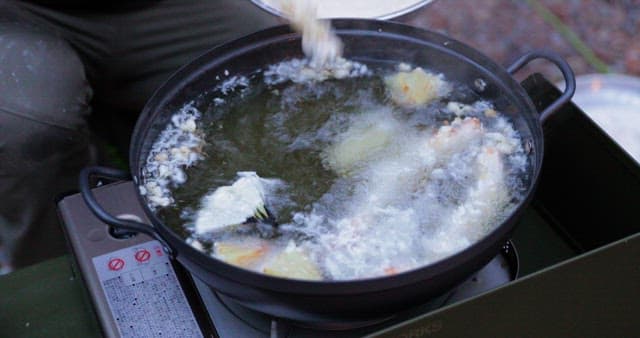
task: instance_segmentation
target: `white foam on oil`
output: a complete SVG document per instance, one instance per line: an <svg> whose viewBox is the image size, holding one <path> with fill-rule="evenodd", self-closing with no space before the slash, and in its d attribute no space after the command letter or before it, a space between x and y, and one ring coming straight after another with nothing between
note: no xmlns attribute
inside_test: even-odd
<svg viewBox="0 0 640 338"><path fill-rule="evenodd" d="M366 65L357 62L344 59L340 57L326 64L322 67L315 67L309 59L294 59L271 65L264 71L265 83L268 85L274 85L289 81L296 83L320 82L329 79L339 79L366 76L372 74Z"/></svg>
<svg viewBox="0 0 640 338"><path fill-rule="evenodd" d="M172 115L171 121L158 136L150 151L143 169L142 183L139 187L140 194L146 196L149 207L153 210L159 207L171 206L174 202L171 190L176 187L185 183L187 179L185 169L196 164L203 157L202 150L204 145L203 132L199 129L198 124L202 114L194 105L193 101L187 103L179 110ZM238 75L230 76L229 70L224 70L225 80L213 88L213 92L219 92L222 97L215 97L212 101L215 107L226 103L225 97L237 91L242 95L249 89L250 81L246 76ZM221 80L220 76L216 76L216 80Z"/></svg>
<svg viewBox="0 0 640 338"><path fill-rule="evenodd" d="M204 142L200 132L197 127L197 122L202 114L195 108L192 102L187 104L172 116L171 121L159 135L151 149L145 163L142 178L143 184L139 186L140 193L146 197L150 208L165 207L173 203L171 188L185 183L187 179L184 169L195 164L202 158L201 150Z"/></svg>
<svg viewBox="0 0 640 338"><path fill-rule="evenodd" d="M284 231L302 232L311 239L303 244L322 268L329 279L343 280L388 275L420 267L452 254L475 242L496 226L516 187L510 187L505 177L508 173L504 168L503 159L526 166L526 160L518 135L504 117L496 117L496 121L484 124L477 118L457 118L449 124L428 130L422 130L411 123L411 119L401 120L389 110L380 109L363 113L352 119L346 131L336 137L336 142L325 150L326 164L342 176L309 212L299 212L294 215L292 224L281 226ZM334 159L348 153L341 162ZM351 152L340 147L354 147Z"/></svg>
<svg viewBox="0 0 640 338"><path fill-rule="evenodd" d="M249 88L250 82L248 78L244 76L235 75L230 77L225 80L219 85L214 88L214 90L219 90L223 95L227 95L232 92L238 90L243 91ZM225 71L228 77L228 71ZM215 99L220 99L219 97Z"/></svg>
<svg viewBox="0 0 640 338"><path fill-rule="evenodd" d="M276 247L293 239L300 248L307 252L327 279L340 280L365 278L393 274L427 265L461 250L475 242L497 226L519 195L523 182L519 177L526 172L527 160L520 137L508 120L502 116L487 101L479 101L471 104L451 103L438 109L452 120L436 123L434 118L425 118L401 112L394 107L363 104L361 113L336 112L319 128L301 133L287 129L287 121L300 111L289 112L285 109L267 118L266 124L278 140L289 144L288 151L312 150L321 154L323 165L338 177L329 190L312 205L302 206L293 214L291 223L278 225L283 236L269 244ZM183 183L186 178L183 169L199 160L202 143L196 124L201 114L191 105L186 105L161 134L149 155L142 192L146 194L152 208L163 207L172 204L170 188ZM371 74L365 66L350 66L348 72L318 73L303 60L290 60L270 67L264 72L266 85L288 82L306 83L344 76L365 76ZM216 104L224 104L223 97L235 90L248 88L248 80L232 76L217 88L223 95ZM263 191L259 194L267 207L282 200L288 203L285 183L281 181L279 192ZM188 239L195 246L204 247L196 236ZM281 104L287 105L286 88L282 94ZM245 219L249 212L248 208L241 218ZM240 236L232 233L223 236Z"/></svg>

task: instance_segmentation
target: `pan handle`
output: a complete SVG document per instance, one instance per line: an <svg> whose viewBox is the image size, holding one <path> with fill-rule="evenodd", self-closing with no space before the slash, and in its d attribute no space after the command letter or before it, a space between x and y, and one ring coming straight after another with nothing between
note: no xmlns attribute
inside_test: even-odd
<svg viewBox="0 0 640 338"><path fill-rule="evenodd" d="M160 242L164 250L171 258L175 258L175 251L168 244L155 230L152 226L139 222L133 220L114 217L109 213L99 204L94 195L90 183L90 178L96 176L110 179L125 180L131 179L128 172L116 169L98 166L90 166L83 169L80 174L79 181L80 192L86 204L92 213L99 219L111 227L115 233L123 236L133 233L142 233L147 235Z"/></svg>
<svg viewBox="0 0 640 338"><path fill-rule="evenodd" d="M576 88L575 76L569 64L561 57L555 53L548 51L533 51L522 56L511 65L507 69L510 74L513 75L531 61L539 58L548 60L557 66L564 77L565 89L561 96L540 113L540 119L542 123L553 113L559 109L562 105L571 100Z"/></svg>

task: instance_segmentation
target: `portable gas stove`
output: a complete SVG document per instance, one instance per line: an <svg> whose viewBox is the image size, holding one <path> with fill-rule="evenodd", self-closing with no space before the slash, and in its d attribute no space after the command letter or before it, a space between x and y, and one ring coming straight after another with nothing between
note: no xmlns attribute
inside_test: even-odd
<svg viewBox="0 0 640 338"><path fill-rule="evenodd" d="M223 295L216 292L169 260L158 242L144 235L121 239L110 236L108 227L93 217L80 195L72 195L59 204L69 238L102 326L108 336L137 336L202 337L201 329L208 336L217 334L222 337L258 337L262 336L293 337L327 337L327 331L282 322L241 306ZM500 254L470 279L454 290L421 306L396 315L380 323L345 330L333 331L331 336L342 337L361 336L401 322L431 310L489 290L515 279L517 272L517 256L511 243L507 243ZM112 212L119 212L120 217L144 219L144 214L136 203L132 181L112 184L96 190L96 194Z"/></svg>
<svg viewBox="0 0 640 338"><path fill-rule="evenodd" d="M526 212L512 239L490 263L457 288L427 303L395 315L383 321L341 330L308 327L304 324L286 322L252 311L217 293L168 259L158 243L143 234L120 240L110 235L109 228L95 218L87 208L79 194L67 196L59 202L60 213L78 270L83 280L105 336L229 337L349 337L370 335L408 337L486 335L545 336L569 333L573 336L619 336L640 331L635 315L640 308L638 290L640 283L640 224L637 220L637 203L640 198L640 166L573 104L568 104L545 124L546 155L539 187L533 203ZM111 214L147 221L135 198L133 182L118 182L94 189L98 199ZM523 84L537 106L543 107L560 95L541 75L532 75ZM597 318L606 320L615 317L615 322L592 322ZM581 322L572 324L576 310ZM609 264L613 256L617 264Z"/></svg>

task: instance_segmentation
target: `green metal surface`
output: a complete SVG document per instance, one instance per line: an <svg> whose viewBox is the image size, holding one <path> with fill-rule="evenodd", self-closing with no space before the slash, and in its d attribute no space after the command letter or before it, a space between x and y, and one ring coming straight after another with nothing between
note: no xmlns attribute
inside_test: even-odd
<svg viewBox="0 0 640 338"><path fill-rule="evenodd" d="M578 254L563 240L549 223L540 214L535 208L528 208L518 225L513 235L512 240L519 256L519 277L523 277L546 267L551 266L569 258L573 257Z"/></svg>
<svg viewBox="0 0 640 338"><path fill-rule="evenodd" d="M94 313L85 293L81 278L73 274L69 256L62 256L0 277L0 337L9 337L13 338L24 337L81 337L86 338L101 337L99 326Z"/></svg>
<svg viewBox="0 0 640 338"><path fill-rule="evenodd" d="M640 323L637 319L637 314L640 309L640 234L633 236L545 269L478 297L449 306L377 333L376 337L562 337L640 337Z"/></svg>

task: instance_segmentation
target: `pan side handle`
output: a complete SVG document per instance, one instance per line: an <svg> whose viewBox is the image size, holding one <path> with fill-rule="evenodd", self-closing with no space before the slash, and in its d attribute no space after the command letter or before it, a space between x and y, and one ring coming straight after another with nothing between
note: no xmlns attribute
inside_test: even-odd
<svg viewBox="0 0 640 338"><path fill-rule="evenodd" d="M90 166L83 169L80 174L79 180L79 184L81 195L90 211L100 220L111 227L115 236L129 236L136 233L142 233L147 235L160 242L166 252L170 257L175 258L175 252L168 244L155 230L153 226L132 220L114 217L101 206L93 194L90 182L91 177L101 177L109 179L122 180L129 180L131 176L127 172L116 169L98 166Z"/></svg>
<svg viewBox="0 0 640 338"><path fill-rule="evenodd" d="M556 53L548 51L534 51L526 54L517 59L512 65L507 68L507 71L512 75L516 73L532 60L539 59L544 59L556 65L561 72L564 78L565 88L561 96L552 103L540 113L540 119L543 124L548 117L560 108L564 104L571 100L575 92L576 85L575 76L572 69L566 61Z"/></svg>

